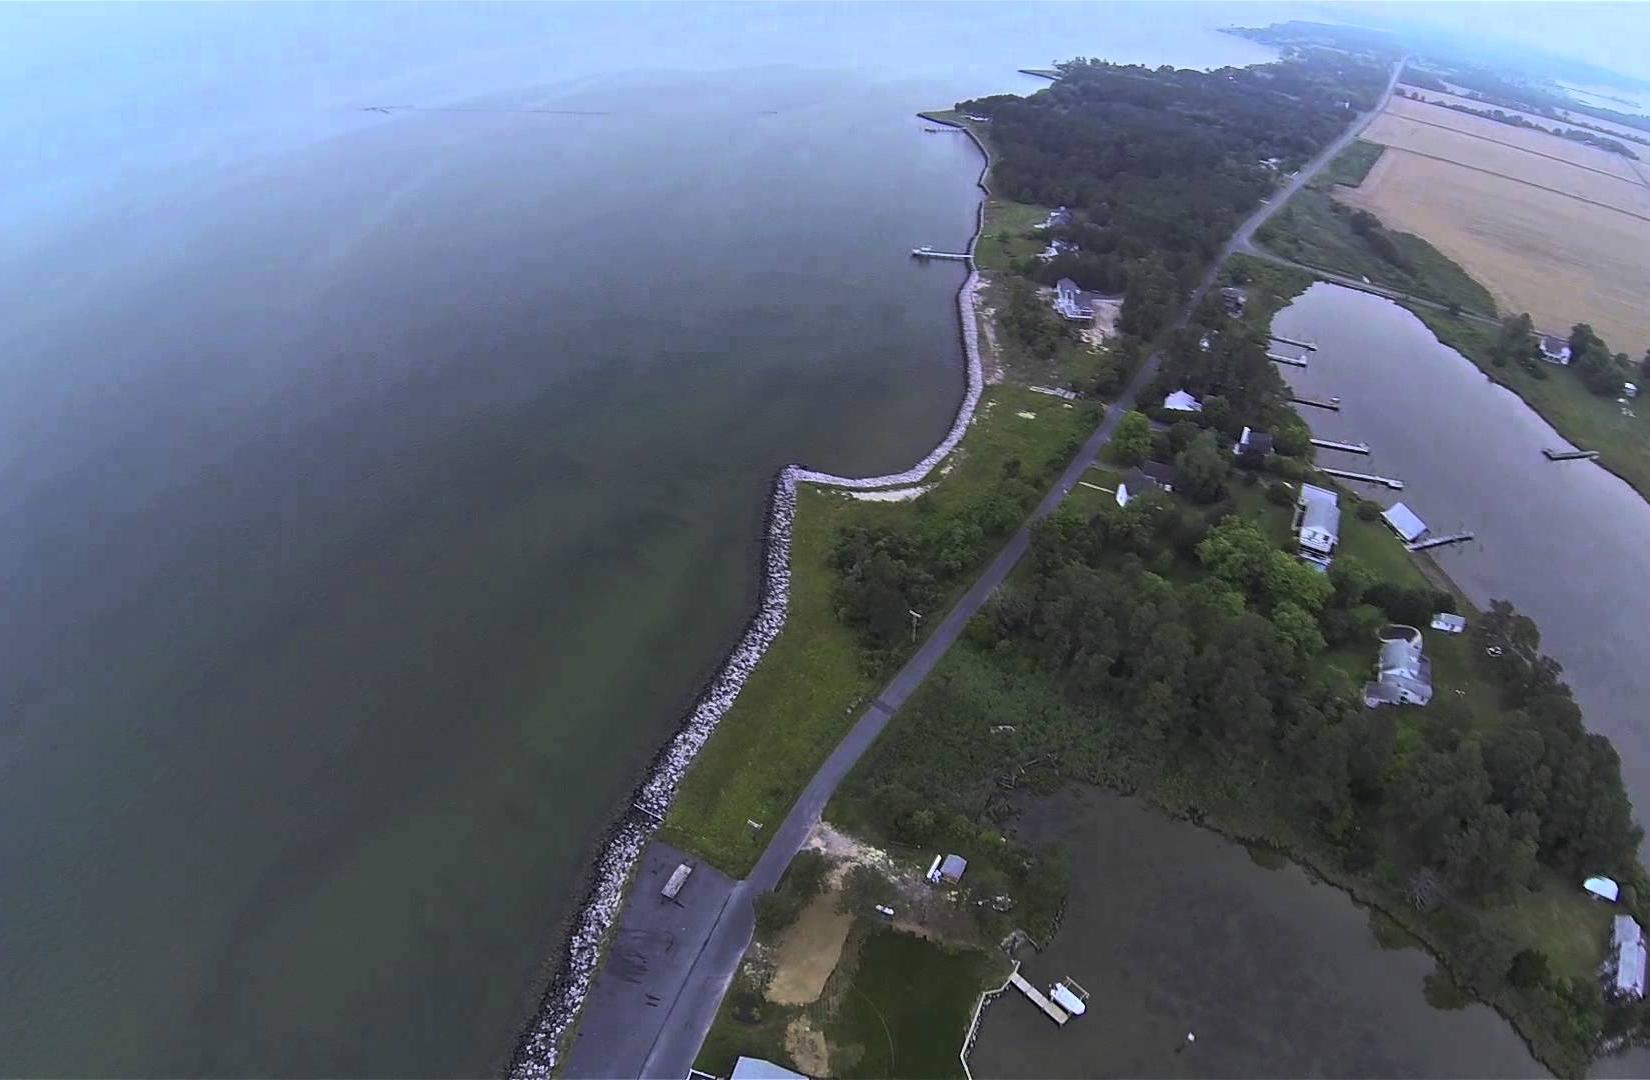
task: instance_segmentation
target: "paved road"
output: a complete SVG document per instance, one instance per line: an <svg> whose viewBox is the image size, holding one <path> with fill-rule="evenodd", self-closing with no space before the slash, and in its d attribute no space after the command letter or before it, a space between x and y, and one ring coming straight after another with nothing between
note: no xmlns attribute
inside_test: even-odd
<svg viewBox="0 0 1650 1080"><path fill-rule="evenodd" d="M940 661L970 620L1028 551L1032 526L1055 510L1110 441L1121 419L1157 372L1161 357L1156 352L1147 359L1053 487L1037 505L1027 523L1020 528L824 762L773 836L750 876L737 884L667 1016L642 1072L643 1077L679 1080L688 1074L754 929L754 897L773 888L819 817L832 794L898 710ZM1214 283L1225 260L1250 242L1256 229L1364 129L1386 98L1372 110L1358 117L1347 131L1307 164L1285 187L1241 225L1189 298L1175 325L1183 327ZM1402 63L1394 69L1385 94L1390 95Z"/></svg>

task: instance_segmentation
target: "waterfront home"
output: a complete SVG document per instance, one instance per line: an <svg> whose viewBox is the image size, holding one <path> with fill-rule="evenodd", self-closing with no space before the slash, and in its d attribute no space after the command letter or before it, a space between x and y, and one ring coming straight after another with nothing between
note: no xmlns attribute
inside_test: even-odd
<svg viewBox="0 0 1650 1080"><path fill-rule="evenodd" d="M1182 388L1170 394L1164 399L1163 408L1168 410L1182 412L1201 412L1203 406L1200 400Z"/></svg>
<svg viewBox="0 0 1650 1080"><path fill-rule="evenodd" d="M1376 633L1380 645L1376 680L1364 686L1364 704L1371 708L1391 704L1428 705L1433 695L1430 659L1423 655L1422 634L1418 628L1401 624L1387 624Z"/></svg>
<svg viewBox="0 0 1650 1080"><path fill-rule="evenodd" d="M1631 915L1615 916L1612 929L1612 954L1606 963L1607 989L1615 997L1636 1000L1644 996L1646 984L1646 948L1641 927Z"/></svg>
<svg viewBox="0 0 1650 1080"><path fill-rule="evenodd" d="M1053 304L1054 310L1065 318L1072 321L1089 321L1094 317L1094 310L1076 284L1070 278L1061 278L1056 285L1056 292Z"/></svg>
<svg viewBox="0 0 1650 1080"><path fill-rule="evenodd" d="M1273 436L1268 433L1257 431L1246 425L1233 449L1234 455L1241 458L1248 456L1263 459L1273 452Z"/></svg>
<svg viewBox="0 0 1650 1080"><path fill-rule="evenodd" d="M1585 880L1583 886L1586 891L1595 898L1612 903L1616 902L1619 896L1619 886L1615 881L1607 877L1595 876Z"/></svg>
<svg viewBox="0 0 1650 1080"><path fill-rule="evenodd" d="M1565 339L1552 335L1541 335L1538 340L1539 349L1543 359L1551 363L1563 366L1567 365L1571 362L1572 351L1568 343Z"/></svg>
<svg viewBox="0 0 1650 1080"><path fill-rule="evenodd" d="M1292 529L1297 533L1299 558L1327 572L1338 544L1340 515L1337 495L1334 491L1303 483L1300 487Z"/></svg>
<svg viewBox="0 0 1650 1080"><path fill-rule="evenodd" d="M1173 466L1158 462L1147 462L1132 470L1119 482L1115 495L1118 506L1126 508L1134 499L1154 491L1172 492L1176 475Z"/></svg>
<svg viewBox="0 0 1650 1080"><path fill-rule="evenodd" d="M1465 631L1467 624L1465 617L1458 614L1440 612L1433 615L1430 622L1430 627L1441 632L1458 635Z"/></svg>
<svg viewBox="0 0 1650 1080"><path fill-rule="evenodd" d="M1246 290L1236 287L1227 287L1220 290L1220 294L1227 314L1233 317L1240 317L1244 312L1247 300Z"/></svg>
<svg viewBox="0 0 1650 1080"><path fill-rule="evenodd" d="M1404 504L1400 502L1381 514L1382 518L1398 537L1407 543L1414 542L1427 532L1429 526Z"/></svg>

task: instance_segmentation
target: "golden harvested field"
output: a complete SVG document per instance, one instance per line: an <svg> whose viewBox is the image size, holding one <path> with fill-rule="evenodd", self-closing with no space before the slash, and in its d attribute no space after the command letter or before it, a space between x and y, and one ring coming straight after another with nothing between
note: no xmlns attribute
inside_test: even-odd
<svg viewBox="0 0 1650 1080"><path fill-rule="evenodd" d="M1539 329L1557 332L1583 321L1591 323L1614 349L1638 357L1650 342L1650 307L1642 302L1650 293L1650 222L1523 183L1400 150L1388 150L1358 188L1337 190L1338 199L1370 210L1392 228L1421 235L1485 285L1503 311L1528 311ZM1539 158L1529 159L1544 168L1563 168ZM1578 170L1567 170L1574 176L1591 176Z"/></svg>
<svg viewBox="0 0 1650 1080"><path fill-rule="evenodd" d="M1337 199L1369 210L1394 229L1418 234L1450 257L1490 291L1502 311L1528 311L1541 330L1566 332L1574 322L1589 322L1615 350L1641 356L1650 337L1650 187L1628 159L1556 136L1517 128L1411 100L1394 98L1362 137L1389 147L1359 187L1337 189Z"/></svg>
<svg viewBox="0 0 1650 1080"><path fill-rule="evenodd" d="M1629 178L1635 178L1630 158L1568 139L1556 139L1546 132L1520 128L1460 112L1446 106L1459 105L1481 111L1498 110L1550 129L1579 131L1585 134L1604 134L1585 130L1560 120L1430 91L1418 91L1424 95L1424 103L1412 99L1394 100L1394 113L1447 126L1549 155L1560 156L1586 166L1602 169ZM1624 145L1643 158L1650 158L1650 147L1624 141Z"/></svg>

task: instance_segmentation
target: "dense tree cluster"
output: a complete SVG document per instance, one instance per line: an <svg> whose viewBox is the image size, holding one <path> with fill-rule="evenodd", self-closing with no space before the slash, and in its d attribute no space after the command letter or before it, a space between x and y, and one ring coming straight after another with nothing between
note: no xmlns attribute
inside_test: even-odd
<svg viewBox="0 0 1650 1080"><path fill-rule="evenodd" d="M1061 233L1077 247L1038 272L1051 281L1067 275L1084 288L1125 295L1122 330L1149 339L1166 326L1182 294L1192 286L1242 218L1272 190L1278 170L1296 168L1344 129L1354 110L1372 105L1385 82L1379 67L1336 57L1207 72L1122 66L1081 58L1061 66L1062 77L1050 87L1027 97L1003 95L962 103L961 109L992 119L993 189L1017 201L1072 207L1076 220Z"/></svg>
<svg viewBox="0 0 1650 1080"><path fill-rule="evenodd" d="M1621 392L1622 385L1632 374L1628 357L1623 353L1612 354L1605 342L1596 334L1590 325L1583 323L1574 326L1568 341L1571 351L1571 365L1587 388L1594 394L1613 397Z"/></svg>

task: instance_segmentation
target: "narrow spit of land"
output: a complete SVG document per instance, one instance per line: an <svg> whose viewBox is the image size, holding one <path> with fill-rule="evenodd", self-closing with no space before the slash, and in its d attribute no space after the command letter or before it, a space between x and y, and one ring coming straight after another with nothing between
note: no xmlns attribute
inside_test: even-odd
<svg viewBox="0 0 1650 1080"><path fill-rule="evenodd" d="M662 1017L662 1031L641 1073L649 1077L680 1077L690 1070L754 930L754 898L773 889L836 789L902 705L938 663L991 594L1003 582L1029 548L1032 526L1057 508L1111 440L1120 421L1156 373L1161 357L1155 352L1141 366L1103 420L1034 511L917 652L873 702L819 770L773 836L751 874L735 886L681 988ZM1226 260L1250 242L1257 228L1362 132L1384 105L1403 67L1394 64L1385 92L1372 110L1358 115L1347 129L1298 172L1287 185L1246 219L1223 248L1179 312L1174 326L1183 327L1216 280Z"/></svg>

